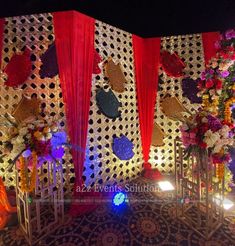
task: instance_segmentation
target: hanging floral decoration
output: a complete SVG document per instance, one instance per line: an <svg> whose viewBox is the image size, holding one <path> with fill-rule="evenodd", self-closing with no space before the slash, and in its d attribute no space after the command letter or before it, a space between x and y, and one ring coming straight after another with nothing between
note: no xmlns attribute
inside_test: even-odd
<svg viewBox="0 0 235 246"><path fill-rule="evenodd" d="M95 74L99 74L101 73L101 69L99 65L102 61L102 59L98 52L95 50L94 53L94 58L93 69L93 73Z"/></svg>
<svg viewBox="0 0 235 246"><path fill-rule="evenodd" d="M197 96L198 92L199 92L198 83L199 79L194 80L194 79L187 77L183 79L182 80L182 84L183 96L187 97L190 101L192 103L196 103L201 104L202 102L202 98Z"/></svg>
<svg viewBox="0 0 235 246"><path fill-rule="evenodd" d="M134 145L131 140L130 140L124 135L123 135L119 137L114 136L113 138L113 142L112 146L114 154L121 160L128 160L132 159L134 155L134 150L133 152Z"/></svg>
<svg viewBox="0 0 235 246"><path fill-rule="evenodd" d="M172 54L165 50L162 52L161 53L160 60L161 66L168 76L176 77L180 77L184 75L183 71L186 66L184 62L182 60L175 52Z"/></svg>
<svg viewBox="0 0 235 246"><path fill-rule="evenodd" d="M40 61L41 59L42 64L40 67L40 69L39 74L41 79L48 78L52 78L56 76L58 74L59 70L57 61L56 48L55 43L52 43L45 52L45 53L40 56Z"/></svg>
<svg viewBox="0 0 235 246"><path fill-rule="evenodd" d="M118 100L118 99L115 95L111 89L108 89L110 90L106 92L103 88L99 88L97 91L96 98L97 105L100 110L103 114L109 118L115 119L116 118L121 116L121 112L119 110L119 106L120 108L121 104Z"/></svg>
<svg viewBox="0 0 235 246"><path fill-rule="evenodd" d="M224 104L224 118L225 122L229 124L233 124L232 114L231 109L232 105L235 104L235 97L232 97L228 99Z"/></svg>
<svg viewBox="0 0 235 246"><path fill-rule="evenodd" d="M27 47L22 53L18 53L14 54L9 62L4 69L3 72L6 76L6 78L5 85L11 87L17 87L21 85L27 80L30 75L32 68L32 64L30 58L30 51Z"/></svg>

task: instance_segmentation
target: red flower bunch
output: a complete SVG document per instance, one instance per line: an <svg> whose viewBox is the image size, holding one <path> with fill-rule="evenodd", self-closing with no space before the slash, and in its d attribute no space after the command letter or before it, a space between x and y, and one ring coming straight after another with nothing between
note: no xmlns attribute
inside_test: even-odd
<svg viewBox="0 0 235 246"><path fill-rule="evenodd" d="M227 47L222 47L217 53L217 58L228 60L235 60L235 51L233 46L225 46Z"/></svg>
<svg viewBox="0 0 235 246"><path fill-rule="evenodd" d="M234 128L234 124L232 123L227 122L224 120L223 119L222 124L225 125L229 126L229 127L232 131Z"/></svg>
<svg viewBox="0 0 235 246"><path fill-rule="evenodd" d="M230 146L234 143L233 138L234 133L227 125L220 121L220 119L204 111L200 111L189 121L187 120L180 128L182 136L182 141L185 147L187 152L195 154L206 149L208 150L208 152L212 157L214 163L228 162L230 157L229 151L228 150L228 146Z"/></svg>
<svg viewBox="0 0 235 246"><path fill-rule="evenodd" d="M41 141L35 140L34 145L38 156L48 156L51 152L51 144L50 140L46 141Z"/></svg>
<svg viewBox="0 0 235 246"><path fill-rule="evenodd" d="M223 163L227 163L231 161L231 157L230 153L222 153L224 154L216 153L218 154L213 154L212 156L212 160L214 164Z"/></svg>
<svg viewBox="0 0 235 246"><path fill-rule="evenodd" d="M200 80L198 84L198 87L201 91L203 88L210 89L214 89L218 90L222 89L222 81L220 79L216 78L209 78L211 79L204 80Z"/></svg>

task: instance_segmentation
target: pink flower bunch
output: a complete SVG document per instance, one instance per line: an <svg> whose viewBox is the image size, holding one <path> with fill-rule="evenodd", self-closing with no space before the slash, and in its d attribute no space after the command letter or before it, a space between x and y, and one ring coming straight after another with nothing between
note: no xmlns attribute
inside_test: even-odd
<svg viewBox="0 0 235 246"><path fill-rule="evenodd" d="M230 153L229 155L228 147L234 144L233 136L231 127L230 127L216 117L204 111L201 111L195 115L189 122L188 120L180 127L181 133L181 137L183 144L186 148L188 150L195 153L199 150L208 150L208 153L212 156L214 164L218 161L228 162L230 158Z"/></svg>

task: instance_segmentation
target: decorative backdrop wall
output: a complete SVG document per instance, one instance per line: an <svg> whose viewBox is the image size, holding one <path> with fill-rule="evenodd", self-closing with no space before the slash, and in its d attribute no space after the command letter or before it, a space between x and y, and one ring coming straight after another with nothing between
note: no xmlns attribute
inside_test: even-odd
<svg viewBox="0 0 235 246"><path fill-rule="evenodd" d="M142 169L143 160L142 158L136 95L132 40L131 34L96 20L95 29L95 47L102 60L99 66L103 68L103 63L111 56L115 62L120 62L127 81L124 93L113 92L121 103L121 116L115 119L108 118L98 109L95 98L97 89L102 88L108 91L110 86L103 70L97 75L93 75L89 119L88 135L86 151L86 158L83 176L86 185L103 184L112 184L125 182L138 176ZM20 52L26 45L32 52L31 58L33 65L32 74L21 88L30 95L36 93L42 102L41 106L47 112L59 118L62 125L66 126L66 121L60 83L58 75L51 79L47 78L41 79L39 73L41 64L40 57L54 41L52 14L43 14L6 18L2 55L2 69L7 64L14 52ZM169 173L173 172L173 139L179 135L178 123L168 119L160 110L160 100L167 93L178 98L192 113L198 106L190 103L188 99L182 95L181 79L173 79L169 77L160 69L159 89L156 106L155 120L166 133L165 145L161 147L152 147L150 162L160 170ZM161 38L161 47L170 51L176 51L186 61L188 73L193 77L197 78L203 69L204 59L201 34ZM4 76L1 76L0 97L0 116L12 111L16 104L20 101L23 91L4 86ZM128 161L121 161L112 151L113 136L126 135L134 144L134 157ZM66 189L70 190L74 181L74 171L71 156L68 152L64 158L64 181ZM6 186L13 187L15 182L14 170L7 170L8 162L0 161L0 175L3 179ZM1 125L0 132L0 144L2 145L5 130Z"/></svg>

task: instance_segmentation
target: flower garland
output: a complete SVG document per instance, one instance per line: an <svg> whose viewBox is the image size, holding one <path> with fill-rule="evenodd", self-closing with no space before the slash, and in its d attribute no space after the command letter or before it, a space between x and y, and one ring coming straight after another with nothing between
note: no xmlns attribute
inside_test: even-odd
<svg viewBox="0 0 235 246"><path fill-rule="evenodd" d="M20 166L20 185L21 191L26 192L33 192L34 188L35 190L36 183L37 165L37 159L38 159L37 155L35 151L33 151L32 154L32 172L30 176L29 178L29 176L28 167L25 160L26 159L22 154L19 158Z"/></svg>
<svg viewBox="0 0 235 246"><path fill-rule="evenodd" d="M219 101L217 97L215 97L212 101L211 103L210 100L209 95L205 94L202 97L202 106L204 110L209 112L214 115L217 115L218 113L218 109Z"/></svg>
<svg viewBox="0 0 235 246"><path fill-rule="evenodd" d="M220 40L215 43L215 46L217 50L216 56L211 59L209 63L201 74L201 79L198 83L199 92L198 95L202 97L202 106L204 110L219 118L221 124L228 126L226 128L231 130L228 132L224 127L223 133L224 137L221 136L221 130L217 131L213 131L205 133L206 137L202 137L202 140L206 140L212 143L207 144L211 152L218 183L225 177L225 185L232 183L228 177L232 177L232 174L227 165L229 163L230 157L229 150L235 145L230 143L234 137L235 130L232 112L233 104L235 104L235 34L235 30L231 29L220 35ZM195 148L195 146L190 145L190 148ZM229 187L226 188L228 191Z"/></svg>
<svg viewBox="0 0 235 246"><path fill-rule="evenodd" d="M218 177L219 181L220 182L221 182L224 176L225 172L225 164L223 163L217 163L216 166L216 176Z"/></svg>
<svg viewBox="0 0 235 246"><path fill-rule="evenodd" d="M229 30L223 34L222 33L220 40L216 42L217 53L215 57L212 58L206 68L201 74L201 79L198 84L199 91L198 96L203 96L204 100L203 105L204 109L216 115L218 114L221 119L228 117L229 110L225 106L224 102L225 102L234 96L235 66L235 45L234 30Z"/></svg>
<svg viewBox="0 0 235 246"><path fill-rule="evenodd" d="M232 97L230 98L226 101L224 105L225 105L224 108L224 118L225 122L230 124L232 123L231 110L231 105L235 103L235 97Z"/></svg>

